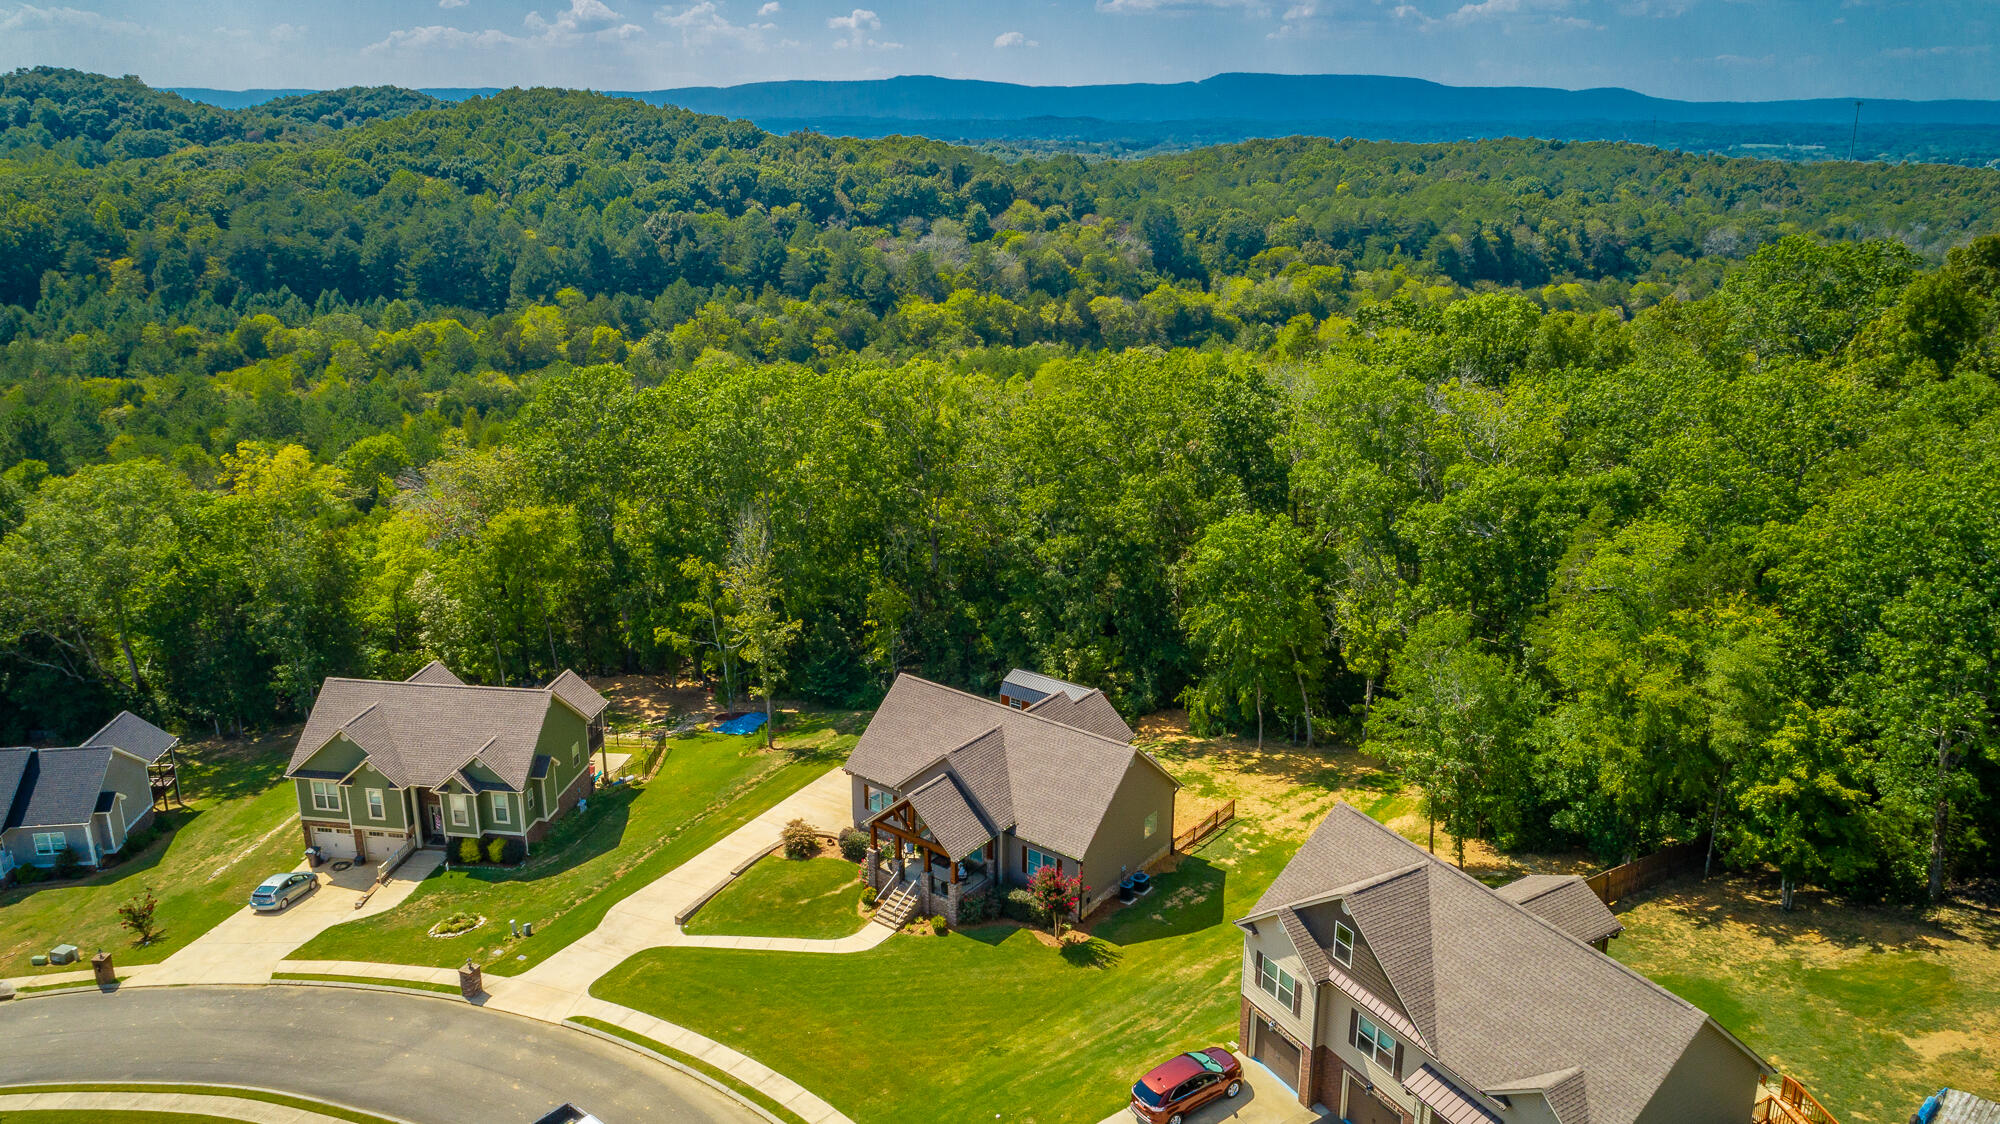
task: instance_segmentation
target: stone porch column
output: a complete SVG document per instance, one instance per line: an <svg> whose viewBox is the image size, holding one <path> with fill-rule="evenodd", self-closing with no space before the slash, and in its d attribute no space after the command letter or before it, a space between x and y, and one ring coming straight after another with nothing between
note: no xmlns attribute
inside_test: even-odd
<svg viewBox="0 0 2000 1124"><path fill-rule="evenodd" d="M950 926L957 927L960 923L960 912L963 901L963 885L958 881L954 880L950 884L943 914Z"/></svg>
<svg viewBox="0 0 2000 1124"><path fill-rule="evenodd" d="M880 851L879 847L871 846L866 853L863 869L863 882L871 888L879 891L881 888Z"/></svg>

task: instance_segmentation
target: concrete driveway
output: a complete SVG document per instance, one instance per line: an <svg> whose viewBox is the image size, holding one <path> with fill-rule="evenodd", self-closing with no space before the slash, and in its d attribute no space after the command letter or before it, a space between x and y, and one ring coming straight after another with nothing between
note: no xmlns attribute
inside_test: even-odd
<svg viewBox="0 0 2000 1124"><path fill-rule="evenodd" d="M372 883L379 866L371 864L336 873L321 869L319 889L279 913L258 913L246 906L186 947L154 966L135 968L126 973L130 986L148 986L266 982L288 954L333 925L382 912L402 902L442 861L441 851L419 851L410 857L360 909L354 905Z"/></svg>
<svg viewBox="0 0 2000 1124"><path fill-rule="evenodd" d="M522 1124L569 1100L611 1124L761 1124L761 1118L702 1083L635 1052L577 1031L480 1009L456 1000L327 987L271 985L253 988L124 989L26 998L0 1005L0 1032L7 1040L5 1077L16 1082L158 1081L211 1084L247 1084L286 1090L425 1124Z"/></svg>
<svg viewBox="0 0 2000 1124"><path fill-rule="evenodd" d="M1211 1103L1187 1117L1185 1124L1313 1124L1317 1122L1336 1122L1338 1118L1330 1114L1322 1114L1300 1106L1294 1092L1264 1066L1248 1058L1232 1044L1230 1048L1243 1060L1245 1087L1236 1099L1223 1098ZM1100 1124L1136 1124L1135 1118L1127 1108L1106 1117Z"/></svg>

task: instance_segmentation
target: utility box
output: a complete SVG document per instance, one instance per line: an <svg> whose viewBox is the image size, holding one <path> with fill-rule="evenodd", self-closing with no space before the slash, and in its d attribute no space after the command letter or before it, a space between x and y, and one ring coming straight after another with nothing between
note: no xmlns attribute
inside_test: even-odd
<svg viewBox="0 0 2000 1124"><path fill-rule="evenodd" d="M49 961L51 965L63 965L75 963L78 959L79 951L74 945L62 944L50 950Z"/></svg>
<svg viewBox="0 0 2000 1124"><path fill-rule="evenodd" d="M99 950L91 961L96 983L100 988L111 988L116 986L117 980L111 954Z"/></svg>
<svg viewBox="0 0 2000 1124"><path fill-rule="evenodd" d="M459 980L462 996L468 1000L473 999L483 991L482 970L469 960L459 969Z"/></svg>

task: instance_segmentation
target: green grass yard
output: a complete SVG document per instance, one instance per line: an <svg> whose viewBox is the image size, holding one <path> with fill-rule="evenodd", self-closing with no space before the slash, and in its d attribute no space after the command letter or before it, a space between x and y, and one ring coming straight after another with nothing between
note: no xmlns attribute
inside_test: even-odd
<svg viewBox="0 0 2000 1124"><path fill-rule="evenodd" d="M1679 880L1644 896L1620 915L1628 930L1610 946L1617 958L1702 1008L1786 1073L1799 1078L1843 1124L1903 1124L1926 1096L1945 1085L2000 1099L2000 909L1954 906L1922 921L1903 911L1852 908L1808 897L1789 915L1778 908L1773 889L1747 877Z"/></svg>
<svg viewBox="0 0 2000 1124"><path fill-rule="evenodd" d="M280 783L290 741L286 731L244 743L198 743L182 748L182 787L192 811L174 813L178 827L119 865L77 881L36 883L0 892L0 977L73 971L88 965L31 967L29 956L61 943L75 944L87 956L100 948L112 953L118 966L154 963L179 950L244 905L252 889L266 877L297 866L303 845L296 823L296 802L291 785ZM116 906L150 889L157 898L162 934L153 944L140 948L117 922Z"/></svg>
<svg viewBox="0 0 2000 1124"><path fill-rule="evenodd" d="M799 862L777 855L761 859L700 909L685 925L686 932L698 934L838 939L859 931L868 922L859 912L861 886L856 865L836 856L822 856Z"/></svg>
<svg viewBox="0 0 2000 1124"><path fill-rule="evenodd" d="M647 1011L734 1046L805 1085L850 1116L888 1123L974 1119L1047 1124L1089 1124L1118 1109L1133 1078L1175 1051L1232 1040L1238 1009L1235 987L1241 935L1223 921L1246 911L1295 847L1242 822L1212 840L1142 902L1097 925L1093 940L1058 951L1024 929L1001 924L938 937L900 936L869 952L838 956L682 948L657 948L634 957L597 983L592 994Z"/></svg>
<svg viewBox="0 0 2000 1124"><path fill-rule="evenodd" d="M764 750L761 736L730 737L709 733L669 741L669 753L652 782L620 786L591 797L588 812L566 818L521 868L460 867L431 875L398 907L375 916L334 926L292 954L293 959L366 961L446 967L474 959L499 976L521 973L595 928L611 905L684 862L840 763L855 739L831 716L807 715L785 723L777 752ZM461 911L487 917L486 924L451 938L431 938L428 930L440 920ZM535 936L520 941L510 938L509 920L534 923Z"/></svg>

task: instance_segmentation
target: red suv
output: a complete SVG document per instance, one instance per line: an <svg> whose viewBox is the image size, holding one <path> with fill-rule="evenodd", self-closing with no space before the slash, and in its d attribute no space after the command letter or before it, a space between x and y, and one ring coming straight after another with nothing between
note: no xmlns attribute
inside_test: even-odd
<svg viewBox="0 0 2000 1124"><path fill-rule="evenodd" d="M1140 1124L1184 1124L1185 1117L1196 1109L1220 1097L1235 1098L1243 1090L1241 1066L1236 1057L1224 1048L1212 1047L1202 1051L1182 1054L1150 1071L1132 1087L1131 1111Z"/></svg>

